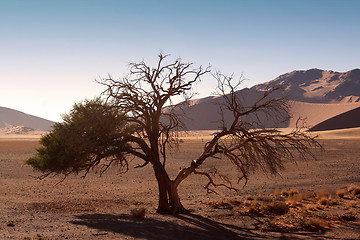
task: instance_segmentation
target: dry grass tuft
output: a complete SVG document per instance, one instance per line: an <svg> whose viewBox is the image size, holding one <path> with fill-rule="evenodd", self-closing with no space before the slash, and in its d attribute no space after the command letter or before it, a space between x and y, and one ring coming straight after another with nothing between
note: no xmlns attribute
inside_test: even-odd
<svg viewBox="0 0 360 240"><path fill-rule="evenodd" d="M318 191L317 190L316 197L316 198L320 200L321 199L327 198L331 195L325 190L323 189Z"/></svg>
<svg viewBox="0 0 360 240"><path fill-rule="evenodd" d="M142 207L141 208L137 208L131 209L131 216L135 218L144 218L146 214L147 211L146 208Z"/></svg>
<svg viewBox="0 0 360 240"><path fill-rule="evenodd" d="M296 189L291 189L288 193L290 197L297 195L299 195L299 191Z"/></svg>
<svg viewBox="0 0 360 240"><path fill-rule="evenodd" d="M303 198L302 194L295 194L293 195L289 195L286 199L286 203L287 203L294 206L297 205L299 205L303 199Z"/></svg>
<svg viewBox="0 0 360 240"><path fill-rule="evenodd" d="M261 200L259 201L263 200L263 191L261 190L257 192L257 195L256 200Z"/></svg>
<svg viewBox="0 0 360 240"><path fill-rule="evenodd" d="M250 213L251 214L260 214L261 212L261 208L260 210L261 205L256 201L252 201L254 202L251 202L249 206L247 207L246 212Z"/></svg>
<svg viewBox="0 0 360 240"><path fill-rule="evenodd" d="M306 199L309 198L310 195L307 190L305 193L300 193L297 189L293 189L288 192L283 191L282 194L286 199L286 203L292 205L292 206L301 205L301 202Z"/></svg>
<svg viewBox="0 0 360 240"><path fill-rule="evenodd" d="M273 193L273 196L276 198L280 198L282 195L280 189L277 187L276 187Z"/></svg>
<svg viewBox="0 0 360 240"><path fill-rule="evenodd" d="M286 197L290 196L288 195L290 194L286 191L285 190L281 191L281 196Z"/></svg>
<svg viewBox="0 0 360 240"><path fill-rule="evenodd" d="M347 192L343 189L340 189L336 191L336 195L341 198L345 198L344 197L346 193Z"/></svg>
<svg viewBox="0 0 360 240"><path fill-rule="evenodd" d="M351 210L350 210L345 213L339 216L340 219L344 221L355 221L357 218L355 213Z"/></svg>
<svg viewBox="0 0 360 240"><path fill-rule="evenodd" d="M240 206L244 203L241 201L240 201L232 199L232 200L227 201L232 205L235 206Z"/></svg>
<svg viewBox="0 0 360 240"><path fill-rule="evenodd" d="M339 205L339 202L331 197L331 196L327 197L323 197L318 200L318 203L321 205L328 206Z"/></svg>
<svg viewBox="0 0 360 240"><path fill-rule="evenodd" d="M253 196L249 194L249 196L248 194L245 198L245 200L254 200Z"/></svg>
<svg viewBox="0 0 360 240"><path fill-rule="evenodd" d="M305 225L303 227L306 229L313 231L322 231L330 228L326 220L323 219L318 217L310 217L306 219L305 220Z"/></svg>
<svg viewBox="0 0 360 240"><path fill-rule="evenodd" d="M326 205L329 206L330 204L330 202L328 198L324 197L323 197L319 199L318 202L318 203L322 205Z"/></svg>
<svg viewBox="0 0 360 240"><path fill-rule="evenodd" d="M285 202L281 201L272 201L272 202L261 205L261 210L266 213L271 213L279 215L281 215L285 214L289 211L289 207Z"/></svg>
<svg viewBox="0 0 360 240"><path fill-rule="evenodd" d="M6 221L6 226L11 227L15 227L15 225L14 221L8 221L7 223Z"/></svg>
<svg viewBox="0 0 360 240"><path fill-rule="evenodd" d="M252 201L246 200L243 202L244 207L247 207L251 205Z"/></svg>
<svg viewBox="0 0 360 240"><path fill-rule="evenodd" d="M358 201L354 200L352 200L349 202L349 206L352 208L357 208L358 206Z"/></svg>
<svg viewBox="0 0 360 240"><path fill-rule="evenodd" d="M359 186L351 185L350 185L348 189L348 192L352 194L353 195L359 195L360 193L360 188Z"/></svg>
<svg viewBox="0 0 360 240"><path fill-rule="evenodd" d="M307 204L304 208L305 210L310 211L315 211L319 210L318 205L314 204Z"/></svg>

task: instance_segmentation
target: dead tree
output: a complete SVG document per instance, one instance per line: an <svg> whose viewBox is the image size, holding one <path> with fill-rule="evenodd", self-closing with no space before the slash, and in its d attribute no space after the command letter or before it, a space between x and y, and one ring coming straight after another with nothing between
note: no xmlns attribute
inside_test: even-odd
<svg viewBox="0 0 360 240"><path fill-rule="evenodd" d="M203 152L196 160L192 160L189 166L181 170L174 179L171 179L166 170L165 166L167 159L167 148L172 144L177 144L177 131L185 128L182 123L179 111L174 113L175 105L166 106L167 103L171 103L174 96L181 95L185 96L185 101L189 100L191 96L190 92L193 84L200 80L201 76L209 72L209 69L192 69L192 63L182 63L179 58L172 64L162 65L166 56L160 54L158 64L155 68L151 68L143 62L131 64L130 76L119 81L109 78L101 82L107 86L106 96L110 105L116 107L128 117L127 121L136 125L137 131L128 140L139 147L131 152L144 161L143 167L150 163L153 168L158 183L159 193L158 212L182 212L186 209L182 206L177 190L180 183L192 173L202 175L208 178L209 182L206 187L209 191L213 191L212 187L220 185L231 189L232 187L223 183L219 184L215 183L210 173L202 172L197 169L209 158L219 158L226 164L233 164L241 174L238 180L243 179L247 182L248 174L259 168L264 171L276 173L282 168L285 160L296 160L294 156L294 149L303 157L312 156L311 147L319 145L315 138L308 135L300 129L296 129L290 133L284 134L274 130L264 129L255 129L253 124L242 120L252 114L256 121L257 114L262 113L270 117L283 118L288 112L287 101L283 98L270 98L271 93L279 88L272 88L265 92L262 97L250 107L244 107L236 93L240 82L233 84L233 79L219 73L213 75L218 83L218 89L225 101L219 108L223 111L230 111L232 115L231 124L227 127L224 120L219 129L212 140L205 144Z"/></svg>

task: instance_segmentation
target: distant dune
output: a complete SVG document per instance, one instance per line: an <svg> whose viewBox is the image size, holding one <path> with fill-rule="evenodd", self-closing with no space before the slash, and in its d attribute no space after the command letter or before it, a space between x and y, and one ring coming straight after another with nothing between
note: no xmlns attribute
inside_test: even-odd
<svg viewBox="0 0 360 240"><path fill-rule="evenodd" d="M244 107L250 106L261 96L268 86L282 86L285 90L272 94L272 97L287 97L291 102L291 106L290 113L292 118L288 121L277 123L262 116L260 117L264 127L277 127L282 128L295 127L297 119L300 117L305 119L306 127L312 127L338 115L342 115L328 123L320 125L317 129L323 128L325 125L327 129L338 129L358 126L360 122L359 116L355 114L341 114L360 107L360 69L356 69L343 73L331 71L326 71L318 69L312 69L305 71L294 71L290 73L284 74L269 82L257 85L251 88L246 88L238 91L237 94ZM230 112L224 112L224 119L221 118L219 107L220 104L224 103L224 99L220 96L213 96L200 99L195 99L191 101L189 105L183 108L185 115L184 121L189 130L206 130L217 129L221 126L222 120L226 123L230 121L232 116ZM351 118L351 124L349 122L346 118ZM340 120L345 124L339 124ZM333 123L336 119L337 123Z"/></svg>
<svg viewBox="0 0 360 240"><path fill-rule="evenodd" d="M330 118L316 125L309 130L311 131L323 131L328 130L343 129L360 127L360 107L359 107L343 113Z"/></svg>
<svg viewBox="0 0 360 240"><path fill-rule="evenodd" d="M349 103L327 104L312 103L296 102L295 101L291 103L291 113L292 117L290 120L288 127L296 127L296 120L300 117L304 118L307 127L312 128L321 123L335 116L340 115L351 110L355 109L360 107L360 103ZM345 128L345 124L341 124L339 121L338 126L332 125L333 128L327 128L326 130L338 129ZM357 115L357 119L353 114L353 118L351 121L360 123L359 115ZM342 121L346 121L346 117L351 117L347 115L342 117ZM351 127L355 127L356 123L348 125ZM321 128L316 128L318 129L313 131L319 131Z"/></svg>
<svg viewBox="0 0 360 240"><path fill-rule="evenodd" d="M0 107L0 129L8 128L9 129L13 129L13 127L22 126L28 131L29 129L30 128L36 131L49 131L54 123L54 122L41 118L34 116L15 110L3 107Z"/></svg>

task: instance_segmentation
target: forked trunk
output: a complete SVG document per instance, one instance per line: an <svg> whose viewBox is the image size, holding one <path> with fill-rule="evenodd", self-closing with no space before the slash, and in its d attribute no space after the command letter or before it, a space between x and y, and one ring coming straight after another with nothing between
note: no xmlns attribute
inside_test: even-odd
<svg viewBox="0 0 360 240"><path fill-rule="evenodd" d="M188 211L182 206L178 193L177 186L172 180L170 183L170 186L168 190L169 197L169 201L171 212L172 213L183 213Z"/></svg>
<svg viewBox="0 0 360 240"><path fill-rule="evenodd" d="M166 180L166 182L162 180L161 181L160 183L158 179L159 198L158 201L158 205L157 212L160 213L167 213L171 212L170 203L169 205L168 190L167 192L168 187L168 183Z"/></svg>
<svg viewBox="0 0 360 240"><path fill-rule="evenodd" d="M156 177L158 184L159 194L159 198L157 212L160 213L172 213L170 214L181 213L186 212L186 210L181 203L178 193L177 186L179 186L172 181L171 181L166 172L164 168L160 165L154 165L154 169Z"/></svg>
<svg viewBox="0 0 360 240"><path fill-rule="evenodd" d="M168 196L168 192L169 184L170 180L166 172L161 165L155 165L153 166L158 185L159 197L158 201L158 205L157 212L160 213L166 213L170 212L170 208Z"/></svg>

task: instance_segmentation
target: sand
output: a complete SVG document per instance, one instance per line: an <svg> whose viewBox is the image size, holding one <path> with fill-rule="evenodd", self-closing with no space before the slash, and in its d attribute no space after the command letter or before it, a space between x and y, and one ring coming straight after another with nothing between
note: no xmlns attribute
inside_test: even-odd
<svg viewBox="0 0 360 240"><path fill-rule="evenodd" d="M174 215L161 215L156 213L157 189L151 166L141 169L131 169L126 175L120 175L116 169L112 169L100 178L97 174L92 173L84 179L78 176L70 176L64 180L59 176L40 180L33 178L39 174L23 164L26 159L32 156L39 145L36 139L0 139L0 212L0 239L15 239L34 238L40 236L44 239L277 239L360 239L360 233L360 208L359 198L352 199L358 207L352 207L352 211L359 217L357 221L336 222L321 231L302 231L282 232L260 230L274 216L251 215L241 214L241 209L212 208L208 203L232 199L243 201L248 194L256 196L261 192L263 196L272 195L276 187L283 190L297 189L301 191L317 191L324 188L336 199L335 190L347 188L351 184L360 185L359 173L360 169L358 158L360 154L358 129L345 130L321 132L321 140L326 151L316 151L317 160L286 165L286 170L279 176L272 177L261 174L253 174L247 186L238 193L219 189L220 195L207 194L203 187L206 182L203 178L192 175L180 185L180 195L185 207L192 210L190 214ZM187 166L194 157L198 155L210 132L197 131L184 137L179 152L175 151L169 159L167 168L171 176L175 175L180 167ZM343 214L351 200L338 199L340 204L336 206L326 206L322 212L329 215ZM148 209L144 219L136 219L130 216L130 209L141 207ZM202 167L208 168L217 163L210 161ZM137 163L135 159L129 165L134 167ZM231 167L224 170L231 171Z"/></svg>
<svg viewBox="0 0 360 240"><path fill-rule="evenodd" d="M304 124L310 128L313 127L329 119L337 116L352 110L360 107L360 103L344 103L330 104L312 103L296 102L292 102L290 112L293 118L290 120L289 127L295 127L297 119L300 117L304 119L306 124ZM315 131L328 130L340 129L345 127L344 123L347 117L346 115L339 118L332 122L331 126L318 127ZM353 119L360 119L360 111L358 111L350 116Z"/></svg>

